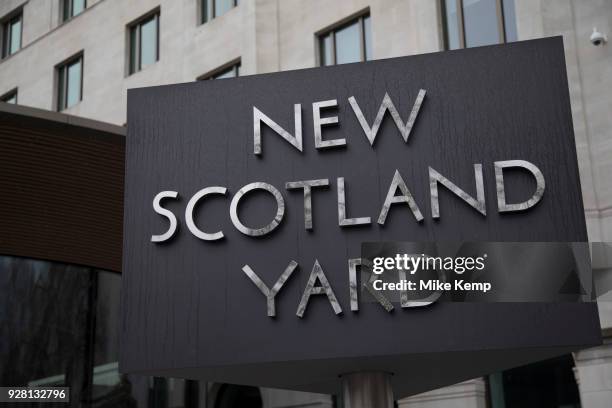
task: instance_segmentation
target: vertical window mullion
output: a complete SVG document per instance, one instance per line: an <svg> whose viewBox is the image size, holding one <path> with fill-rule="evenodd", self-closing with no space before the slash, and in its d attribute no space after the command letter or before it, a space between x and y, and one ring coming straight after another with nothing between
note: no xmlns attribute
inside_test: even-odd
<svg viewBox="0 0 612 408"><path fill-rule="evenodd" d="M336 65L337 58L336 55L336 43L335 32L333 31L329 34L331 35L331 39L332 53L331 51L332 59L332 65Z"/></svg>
<svg viewBox="0 0 612 408"><path fill-rule="evenodd" d="M137 67L136 71L140 71L142 68L141 64L142 50L141 35L142 25L143 24L139 23L136 28L137 32L137 53L136 55Z"/></svg>
<svg viewBox="0 0 612 408"><path fill-rule="evenodd" d="M360 17L358 21L359 32L360 46L360 58L361 62L366 60L365 55L365 37L364 18Z"/></svg>
<svg viewBox="0 0 612 408"><path fill-rule="evenodd" d="M465 28L463 12L463 0L457 0L457 16L458 22L457 20L459 35L459 40L460 48L465 48L466 46L465 33Z"/></svg>
<svg viewBox="0 0 612 408"><path fill-rule="evenodd" d="M497 0L496 3L497 15L498 23L499 37L500 43L506 43L505 23L503 7L503 0Z"/></svg>
<svg viewBox="0 0 612 408"><path fill-rule="evenodd" d="M84 76L84 59L82 55L79 57L80 71L80 82L79 87L80 85L79 101L83 101L83 96Z"/></svg>
<svg viewBox="0 0 612 408"><path fill-rule="evenodd" d="M11 32L10 27L10 23L7 23L3 25L4 42L3 47L3 57L7 57L9 55L10 51L10 42L11 44L10 38Z"/></svg>
<svg viewBox="0 0 612 408"><path fill-rule="evenodd" d="M155 13L155 19L156 25L155 23L156 29L156 56L155 60L159 62L160 52L160 22L159 15Z"/></svg>

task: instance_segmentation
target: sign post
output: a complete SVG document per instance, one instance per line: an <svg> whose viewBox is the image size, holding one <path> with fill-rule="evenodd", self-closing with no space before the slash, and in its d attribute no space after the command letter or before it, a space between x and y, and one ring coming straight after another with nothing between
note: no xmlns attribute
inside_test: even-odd
<svg viewBox="0 0 612 408"><path fill-rule="evenodd" d="M371 283L361 275L372 260L362 255L362 243L414 241L421 260L442 256L442 243L465 242L486 243L454 249L474 257L471 265L489 266L506 271L497 282L510 283L528 295L538 292L543 278L553 290L563 287L556 264L548 264L547 275L524 265L521 246L513 257L490 259L479 248L499 249L490 242L586 242L587 238L561 37L433 54L210 81L135 89L128 92L120 371L343 395L348 406L390 406L390 401L508 368L564 354L600 342L600 326L595 302L511 302L484 294L485 301L445 302L431 296L421 303L362 289ZM439 280L426 288L442 289L452 283ZM574 262L555 255L560 269Z"/></svg>

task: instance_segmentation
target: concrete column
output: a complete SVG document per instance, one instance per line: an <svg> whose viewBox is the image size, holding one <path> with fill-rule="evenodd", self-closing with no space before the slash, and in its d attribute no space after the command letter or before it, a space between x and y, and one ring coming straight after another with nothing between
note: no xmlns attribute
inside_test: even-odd
<svg viewBox="0 0 612 408"><path fill-rule="evenodd" d="M612 332L609 337L605 338L602 346L592 348L574 353L575 366L575 375L579 388L582 408L609 408L612 403Z"/></svg>
<svg viewBox="0 0 612 408"><path fill-rule="evenodd" d="M262 396L263 408L301 408L305 407L314 408L333 408L333 398L329 395L277 389L264 388L260 388L261 396Z"/></svg>
<svg viewBox="0 0 612 408"><path fill-rule="evenodd" d="M477 378L450 386L441 388L404 399L398 401L398 408L486 408L486 386L483 378Z"/></svg>
<svg viewBox="0 0 612 408"><path fill-rule="evenodd" d="M348 374L342 375L342 384L343 402L345 408L392 408L394 404L393 395L390 379L390 374L382 372L357 372Z"/></svg>

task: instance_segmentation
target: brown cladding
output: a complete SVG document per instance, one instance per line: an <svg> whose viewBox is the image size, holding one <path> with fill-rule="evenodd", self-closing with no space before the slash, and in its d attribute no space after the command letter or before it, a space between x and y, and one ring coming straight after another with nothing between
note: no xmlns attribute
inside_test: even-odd
<svg viewBox="0 0 612 408"><path fill-rule="evenodd" d="M0 254L42 259L89 266L112 271L121 271L122 248L125 133L124 128L62 114L0 103Z"/></svg>

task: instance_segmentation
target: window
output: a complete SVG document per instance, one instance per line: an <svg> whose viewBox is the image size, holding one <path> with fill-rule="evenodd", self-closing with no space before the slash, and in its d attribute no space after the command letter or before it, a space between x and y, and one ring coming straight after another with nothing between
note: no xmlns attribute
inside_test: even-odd
<svg viewBox="0 0 612 408"><path fill-rule="evenodd" d="M66 21L78 15L85 10L86 6L87 8L86 0L63 0L62 5L62 21Z"/></svg>
<svg viewBox="0 0 612 408"><path fill-rule="evenodd" d="M205 23L224 14L239 4L239 0L200 0L200 14L201 16L200 23Z"/></svg>
<svg viewBox="0 0 612 408"><path fill-rule="evenodd" d="M21 48L22 42L22 13L20 9L17 13L14 13L3 22L2 27L2 58L8 57L16 52Z"/></svg>
<svg viewBox="0 0 612 408"><path fill-rule="evenodd" d="M372 60L371 32L371 19L369 15L363 15L345 24L319 35L319 53L320 65L322 66Z"/></svg>
<svg viewBox="0 0 612 408"><path fill-rule="evenodd" d="M209 73L203 75L197 78L197 80L207 80L228 78L239 77L240 73L241 62L239 60L236 62L232 62L221 67Z"/></svg>
<svg viewBox="0 0 612 408"><path fill-rule="evenodd" d="M17 88L15 88L0 97L0 101L7 103L13 104L17 104L17 94L18 96Z"/></svg>
<svg viewBox="0 0 612 408"><path fill-rule="evenodd" d="M442 4L445 23L445 45L447 49L454 49L479 46L509 42L517 40L517 35L514 0L443 0Z"/></svg>
<svg viewBox="0 0 612 408"><path fill-rule="evenodd" d="M160 21L159 9L153 13L148 15L129 26L129 73L132 74L141 70L147 66L159 61L159 19Z"/></svg>
<svg viewBox="0 0 612 408"><path fill-rule="evenodd" d="M58 111L60 111L71 107L82 100L83 76L83 55L79 54L57 67L58 82L57 103Z"/></svg>

